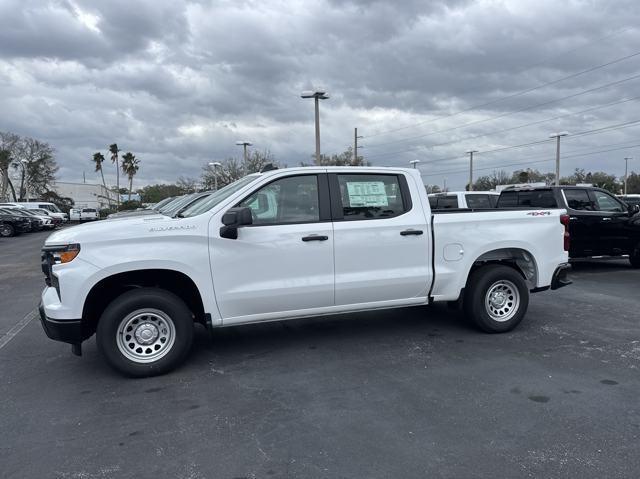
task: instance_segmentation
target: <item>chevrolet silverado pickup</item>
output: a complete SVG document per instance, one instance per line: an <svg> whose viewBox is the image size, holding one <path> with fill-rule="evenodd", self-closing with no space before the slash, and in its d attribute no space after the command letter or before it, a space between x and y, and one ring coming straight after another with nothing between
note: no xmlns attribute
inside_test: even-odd
<svg viewBox="0 0 640 479"><path fill-rule="evenodd" d="M42 265L47 285L41 296L40 313L43 328L50 338L70 343L75 354L81 355L81 343L95 333L99 351L111 366L126 375L139 377L160 374L175 368L189 354L195 321L209 328L357 311L426 305L437 301L461 304L465 313L480 329L492 333L511 331L524 317L531 293L567 285L568 218L563 209L460 211L432 215L420 174L413 169L360 167L308 167L275 170L249 175L221 189L176 216L140 216L72 227L52 234L43 246Z"/></svg>

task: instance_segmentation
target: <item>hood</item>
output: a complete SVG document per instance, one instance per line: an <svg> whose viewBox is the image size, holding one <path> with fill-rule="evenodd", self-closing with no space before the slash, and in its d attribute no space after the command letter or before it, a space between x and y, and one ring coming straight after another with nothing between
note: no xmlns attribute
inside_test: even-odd
<svg viewBox="0 0 640 479"><path fill-rule="evenodd" d="M113 221L101 221L91 222L69 227L55 232L50 235L45 242L45 245L56 245L74 243L93 242L105 240L124 239L130 238L138 236L142 233L146 233L152 228L175 220L166 216L161 215L145 216L125 217L117 219Z"/></svg>

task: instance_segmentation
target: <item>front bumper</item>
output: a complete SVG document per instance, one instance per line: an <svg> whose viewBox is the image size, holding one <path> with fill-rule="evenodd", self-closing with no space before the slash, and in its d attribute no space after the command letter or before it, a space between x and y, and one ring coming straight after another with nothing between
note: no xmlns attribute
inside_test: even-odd
<svg viewBox="0 0 640 479"><path fill-rule="evenodd" d="M79 344L83 341L82 320L56 320L47 317L42 303L40 303L39 310L41 323L47 336L51 339L72 344Z"/></svg>
<svg viewBox="0 0 640 479"><path fill-rule="evenodd" d="M568 273L571 269L571 265L567 263L558 266L555 271L552 278L551 286L550 290L555 290L572 284L572 281L568 278Z"/></svg>

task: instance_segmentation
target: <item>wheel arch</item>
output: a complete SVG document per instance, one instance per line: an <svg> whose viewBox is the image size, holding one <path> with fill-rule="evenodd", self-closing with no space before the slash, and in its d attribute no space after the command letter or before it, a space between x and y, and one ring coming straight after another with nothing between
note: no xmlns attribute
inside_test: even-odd
<svg viewBox="0 0 640 479"><path fill-rule="evenodd" d="M512 268L519 272L525 280L529 289L535 289L538 283L538 267L536 263L534 255L525 249L516 247L509 247L505 248L501 248L488 251L479 256L472 264L470 269L467 274L467 283L474 272L478 269L488 264L495 264L507 266Z"/></svg>
<svg viewBox="0 0 640 479"><path fill-rule="evenodd" d="M116 298L126 292L136 288L149 287L154 287L171 292L183 300L192 313L194 321L205 323L204 303L195 282L187 275L179 271L167 269L141 269L117 273L102 279L92 286L84 301L82 314L83 336L87 338L95 333L100 317L108 305Z"/></svg>

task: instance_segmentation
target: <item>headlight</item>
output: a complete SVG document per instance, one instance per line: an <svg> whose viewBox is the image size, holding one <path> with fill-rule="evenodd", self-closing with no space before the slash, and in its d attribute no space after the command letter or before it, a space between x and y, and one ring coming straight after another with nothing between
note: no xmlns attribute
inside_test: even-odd
<svg viewBox="0 0 640 479"><path fill-rule="evenodd" d="M50 254L53 260L53 264L62 264L71 262L78 255L80 251L80 244L69 244L62 246L45 246L43 249L45 252Z"/></svg>

